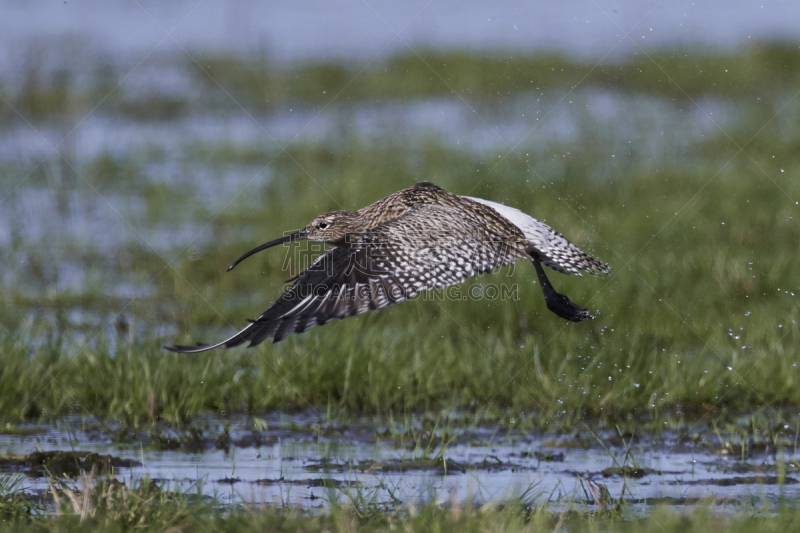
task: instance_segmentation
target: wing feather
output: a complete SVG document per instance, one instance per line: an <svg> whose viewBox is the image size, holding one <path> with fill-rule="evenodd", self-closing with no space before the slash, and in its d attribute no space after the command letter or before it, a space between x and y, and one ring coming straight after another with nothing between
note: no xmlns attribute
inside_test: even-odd
<svg viewBox="0 0 800 533"><path fill-rule="evenodd" d="M472 276L514 262L521 255L499 241L485 238L486 230L478 219L445 207L423 204L412 208L406 213L368 231L349 247L333 247L318 257L268 309L237 334L217 345L236 346L248 341L252 347L271 337L275 343L292 333L299 333L331 321L357 315L401 302L423 291L457 284ZM202 351L201 347L172 347L177 351Z"/></svg>
<svg viewBox="0 0 800 533"><path fill-rule="evenodd" d="M465 196L464 198L490 207L521 230L543 264L557 271L568 274L574 273L580 276L582 272L588 272L596 276L600 273L609 274L611 269L608 265L585 253L561 234L548 225L513 207L487 200Z"/></svg>

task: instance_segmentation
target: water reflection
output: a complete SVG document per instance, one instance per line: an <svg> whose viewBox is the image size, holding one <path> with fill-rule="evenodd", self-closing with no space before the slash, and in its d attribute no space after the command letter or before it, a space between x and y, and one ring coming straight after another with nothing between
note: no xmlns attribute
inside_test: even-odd
<svg viewBox="0 0 800 533"><path fill-rule="evenodd" d="M503 501L524 494L560 508L595 504L588 487L605 486L614 500L622 498L645 509L657 502L680 503L708 498L730 506L755 500L777 502L780 496L793 497L800 495L797 466L790 462L778 464L779 458L769 452L751 453L744 459L719 454L706 446L682 442L674 435L644 436L624 445L611 433L599 435L603 445L563 435L509 433L499 438L486 428L472 428L459 432L454 442L443 450L435 445L427 450L414 447L413 439L371 426L371 420L359 420L314 431L316 419L303 414L292 417L273 415L264 421L269 428L256 431L243 419L234 422L229 434L230 444L221 445L219 438L211 435L204 441L187 441L175 449L159 450L156 441L149 444L110 442L107 434L89 430L64 430L76 421L59 423L63 428L44 427L26 436L0 436L0 442L7 454L26 454L36 449L89 451L137 461L142 465L116 470L119 480L148 475L165 487L180 486L187 490L200 479L205 495L215 495L224 503L285 504L311 508L326 505L332 497L344 502L358 493L382 505L441 500ZM33 476L27 484L34 489L47 489L46 479ZM225 424L209 418L206 423L219 429ZM782 478L778 468L787 472Z"/></svg>

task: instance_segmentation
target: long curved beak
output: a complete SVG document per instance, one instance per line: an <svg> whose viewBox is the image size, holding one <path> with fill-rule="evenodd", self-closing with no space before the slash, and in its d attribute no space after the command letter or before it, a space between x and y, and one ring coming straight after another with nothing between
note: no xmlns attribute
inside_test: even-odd
<svg viewBox="0 0 800 533"><path fill-rule="evenodd" d="M302 230L282 237L261 245L247 252L236 260L235 262L228 267L227 271L229 272L236 266L245 259L265 249L278 245L299 240L303 240L307 238L308 232L307 230Z"/></svg>

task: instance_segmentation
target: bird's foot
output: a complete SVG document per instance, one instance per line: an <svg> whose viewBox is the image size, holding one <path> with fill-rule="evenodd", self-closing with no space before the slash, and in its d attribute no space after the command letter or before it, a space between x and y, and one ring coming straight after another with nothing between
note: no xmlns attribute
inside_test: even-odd
<svg viewBox="0 0 800 533"><path fill-rule="evenodd" d="M590 314L589 310L573 302L566 296L553 291L546 299L546 304L548 309L560 317L574 322L578 322L595 318Z"/></svg>

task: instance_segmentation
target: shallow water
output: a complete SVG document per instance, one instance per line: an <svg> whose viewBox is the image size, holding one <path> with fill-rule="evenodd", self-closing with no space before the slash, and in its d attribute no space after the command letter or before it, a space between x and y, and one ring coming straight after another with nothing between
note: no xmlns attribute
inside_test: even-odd
<svg viewBox="0 0 800 533"><path fill-rule="evenodd" d="M191 241L201 246L209 236L199 233L206 223L171 219L160 221L149 215L141 190L154 183L186 188L185 205L196 201L213 214L232 202L240 209L248 194L239 197L235 192L256 190L272 179L273 170L261 164L226 165L222 168L209 168L207 161L193 161L197 150L228 146L265 148L264 157L291 142L316 142L334 149L344 131L351 137L402 144L413 153L431 139L478 154L512 149L530 151L546 161L558 146L559 152L586 141L585 136L602 131L602 150L609 158L618 156L652 167L681 163L674 159L717 128L700 110L687 110L665 98L625 96L604 91L579 91L555 110L561 96L522 95L507 99L500 107L474 112L470 106L454 98L403 103L391 101L352 109L300 110L256 118L240 112L223 115L197 115L167 122L151 123L99 115L89 117L75 133L74 149L65 154L83 178L95 158L110 156L130 161L141 160L144 165L135 183L117 184L94 195L83 186L79 176L66 177L56 156L46 157L58 145L59 129L38 128L38 134L24 124L0 131L0 165L29 170L38 160L54 174L46 186L21 172L9 172L4 177L10 193L8 208L0 211L0 246L9 246L15 238L31 243L59 237L106 253L131 244L145 244L162 253L176 251ZM741 114L730 102L710 100L702 103L725 129ZM796 117L798 110L792 107L783 117L787 122ZM78 286L82 281L67 273L65 277ZM665 136L665 132L683 131L682 136ZM38 213L53 213L55 217L34 216ZM160 156L146 155L158 149Z"/></svg>
<svg viewBox="0 0 800 533"><path fill-rule="evenodd" d="M319 426L320 419L312 414L300 415L273 415L260 420L261 430L254 430L252 419L206 419L207 438L186 442L176 449L164 450L153 441L111 442L107 431L68 428L81 422L66 419L53 426L29 427L27 436L0 435L0 448L5 456L30 453L36 450L89 451L137 461L141 465L114 471L118 479L127 480L150 476L163 487L189 490L199 480L204 494L216 496L221 503L285 504L307 508L323 507L334 498L340 501L360 498L385 506L431 501L502 501L525 494L530 501L562 508L597 504L591 490L599 494L603 485L609 491L612 502L621 498L643 510L656 503L691 503L707 497L724 506L769 502L800 497L800 472L791 458L784 458L785 480L779 484L779 457L770 452L750 453L744 458L716 453L708 446L681 443L671 434L638 437L627 447L611 433L579 437L550 434L523 434L477 427L454 431L453 441L443 449L444 462L429 462L442 451L436 444L425 450L415 448L414 441L402 425L375 427L373 421L363 420ZM34 491L47 489L45 477L28 477L25 489ZM229 441L223 445L212 433L230 423ZM442 436L436 432L419 439L424 445ZM628 467L626 478L609 469Z"/></svg>
<svg viewBox="0 0 800 533"><path fill-rule="evenodd" d="M197 76L191 76L183 50L166 40L138 70L132 67L165 37L161 28L134 4L93 3L94 17L84 16L87 4L34 2L14 5L0 1L0 73L3 90L15 95L25 83L25 68L71 72L71 88L80 88L99 62L108 61L120 79L122 93L146 98L179 95L187 102L185 111L169 119L128 116L86 101L74 116L47 117L28 125L13 115L0 125L0 247L13 252L1 258L0 285L14 319L26 347L35 348L39 340L24 337L25 324L51 321L48 299L66 295L59 333L73 329L76 341L91 341L86 328L99 329L115 348L118 311L131 338L174 336L178 329L159 309L173 302L151 285L164 261L149 261L157 253L169 262L183 250L191 261L209 258L215 240L209 222L223 211L260 212L259 199L267 184L286 177L271 160L287 144L317 145L332 152L355 145L384 154L395 142L409 158L406 175L424 180L413 160L428 146L438 144L484 158L516 148L549 176L559 176L565 154L580 149L596 163L589 171L596 180L617 180L620 165L657 177L658 170L719 169L715 156L691 150L721 128L732 131L763 104L714 98L697 99L703 110L670 97L563 86L549 91L530 91L471 99L469 95L417 100L338 101L328 107L286 104L267 113L225 106L205 109ZM22 455L37 450L85 450L135 460L142 465L117 469L119 479L150 477L187 490L199 480L206 495L217 495L222 503L291 504L313 509L330 501L362 498L389 506L421 500L504 500L527 492L532 501L564 507L596 504L591 492L605 485L612 498L648 506L658 501L684 502L710 496L722 504L798 497L800 473L787 456L786 484L777 484L779 457L768 451L737 457L666 434L638 437L629 451L612 433L600 433L600 439L469 427L442 451L439 436L420 438L421 451L406 428L358 420L329 427L314 414L265 416L266 429L254 430L251 419L207 419L206 437L172 449L178 434L162 443L143 434L111 439L117 428L99 428L69 418L25 436L0 434L0 452ZM398 32L426 3L373 5L357 2L319 17L316 1L267 6L263 3L206 1L141 4L170 30L192 7L199 6L175 35L177 42L195 51L250 59L261 51L280 62L341 56L365 62L375 54L411 53L380 19L389 20ZM402 34L414 47L469 48L480 52L556 50L593 59L612 49L611 63L636 50L593 2L580 2L531 14L523 4L498 8L474 1L454 5L436 1ZM650 46L708 45L733 48L759 38L800 37L797 4L722 3L718 0L697 6L693 2L660 3L642 22L639 36ZM787 145L799 138L800 108L787 95L765 95L765 106L782 111L773 121ZM608 11L626 29L639 21L653 5L628 2ZM223 241L262 242L261 228L228 224ZM219 162L212 155L230 148L257 155ZM45 491L46 478L29 476L25 489ZM100 159L113 159L114 171L90 173ZM620 465L634 468L634 478L603 471ZM129 299L149 299L143 312L128 310ZM230 443L217 442L225 423L231 423ZM43 43L41 58L35 62L36 43ZM59 160L56 147L76 170ZM264 298L256 290L243 297ZM441 451L444 461L430 463ZM188 293L177 298L187 306Z"/></svg>
<svg viewBox="0 0 800 533"><path fill-rule="evenodd" d="M11 251L0 269L0 288L13 300L6 327L27 318L44 320L40 303L66 294L63 313L77 328L103 324L135 298L151 298L158 269L184 254L198 261L218 242L261 241L265 235L252 225L212 226L222 213L259 213L263 190L288 176L274 161L284 147L312 146L341 154L356 147L366 152L400 152L406 157L404 174L417 180L437 178L420 171L418 160L427 147L441 145L488 162L515 149L542 176L566 175L570 154L581 153L592 160L591 177L612 182L625 164L643 174L701 168L711 159L692 148L722 130L731 131L762 103L698 97L702 110L671 97L568 85L472 97L468 91L439 98L347 101L347 94L325 106L288 99L271 109L214 100L183 50L270 65L337 57L354 64L372 55L413 54L381 20L389 21L397 31L410 22L402 38L416 47L440 50L463 48L494 54L559 50L570 56L600 58L598 50L614 50L602 66L621 60L634 50L611 21L629 27L641 20L648 48L701 43L695 50L705 53L708 46L736 47L760 38L797 37L795 6L688 2L648 5L630 2L609 9L587 1L556 7L511 4L498 8L483 3L421 2L401 5L359 2L322 10L316 1L281 6L247 2L230 5L210 0L202 2L180 1L163 6L148 2L126 6L35 3L5 5L0 27L0 50L16 51L0 55L0 89L15 103L29 85L44 94L61 86L76 93L97 85L86 101L26 120L10 112L0 126L0 247ZM800 107L789 103L774 120L788 144L798 138ZM174 327L162 312L156 317L140 317L139 338ZM151 100L179 99L181 111L164 117L142 112ZM110 97L144 102L136 113L97 102ZM170 30L177 25L174 42L165 39L159 24ZM215 154L227 150L239 154L221 162ZM792 95L764 95L783 105ZM544 186L531 174L530 189ZM708 23L716 12L724 12L725 18ZM97 305L75 303L85 296ZM161 42L144 63L139 60Z"/></svg>
<svg viewBox="0 0 800 533"><path fill-rule="evenodd" d="M35 131L23 122L0 128L0 178L6 191L0 215L0 247L13 250L14 259L0 274L0 284L18 297L16 308L35 307L50 294L104 295L115 315L130 298L155 298L151 281L160 266L186 252L191 260L200 260L216 239L209 222L222 212L261 212L260 195L272 180L284 178L270 163L286 144L312 143L336 151L344 139L365 139L379 150L395 143L408 153L410 171L430 140L472 154L504 153L512 147L558 175L559 157L588 144L610 159L652 168L698 164L692 157L681 157L717 127L701 113L661 97L623 96L607 90L577 90L562 103L562 93L527 93L503 97L498 105L471 106L455 97L405 102L387 101L321 109L287 109L261 116L238 111L222 113L195 112L173 120L152 122L95 112L79 125L67 144L57 145L68 127L57 123L38 123ZM78 327L98 325L108 320L107 310L81 305L67 309L67 318ZM702 102L725 128L735 122L742 109L721 99ZM258 153L256 161L217 162L213 156L199 154L230 148ZM170 331L173 325L149 318L138 323L138 337ZM597 180L615 180L614 164L596 165ZM110 174L92 175L92 167L110 159L119 167ZM252 242L265 238L246 226L234 237ZM157 261L130 261L130 251L157 257ZM160 198L172 193L181 209L173 209ZM62 151L74 171L51 152L55 146ZM789 122L799 111L792 107L783 116ZM530 186L542 186L536 178ZM104 184L96 179L114 180Z"/></svg>
<svg viewBox="0 0 800 533"><path fill-rule="evenodd" d="M704 1L594 3L584 0L553 5L510 2L498 5L475 1L345 2L331 9L317 0L285 3L247 1L228 3L218 0L182 0L165 4L149 1L132 4L110 4L100 1L54 4L42 0L22 3L7 1L1 3L4 15L0 21L0 51L0 68L15 62L14 53L36 36L40 40L70 40L101 48L116 57L131 60L152 51L175 50L178 45L187 49L238 52L266 49L279 60L337 56L369 58L378 53L390 53L405 49L406 43L416 47L529 50L547 49L593 57L612 49L620 53L634 51L634 45L619 32L635 29L634 36L644 45L671 45L689 43L724 47L737 46L752 39L800 36L797 23L800 7L794 2ZM175 43L165 39L165 32L174 31Z"/></svg>

